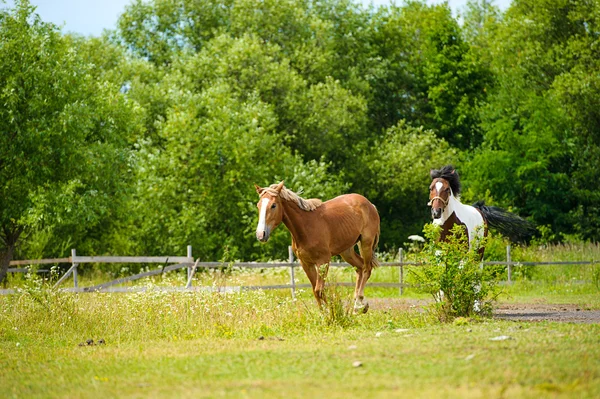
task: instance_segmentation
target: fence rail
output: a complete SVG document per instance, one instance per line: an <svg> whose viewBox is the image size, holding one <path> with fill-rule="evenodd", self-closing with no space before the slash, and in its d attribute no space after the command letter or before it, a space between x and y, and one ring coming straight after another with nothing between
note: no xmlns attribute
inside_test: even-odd
<svg viewBox="0 0 600 399"><path fill-rule="evenodd" d="M70 263L71 267L57 281L53 288L57 288L69 277L73 276L73 288L62 288L62 290L72 292L137 292L150 290L179 291L187 290L198 291L212 290L217 291L239 291L265 289L290 289L293 297L297 288L310 288L310 284L295 284L295 270L299 265L295 260L290 246L288 262L234 262L230 263L216 262L201 262L200 259L194 260L192 253L192 246L187 246L187 256L77 256L74 248L71 257L64 258L10 261L11 266ZM290 275L290 284L283 284L256 286L210 287L203 286L197 287L192 286L193 277L198 268L215 269L229 267L256 269L275 268L288 268ZM86 263L147 263L163 264L159 268L88 287L79 287L77 269L79 265ZM185 287L114 287L117 285L143 278L183 268L187 268L187 278ZM506 250L506 261L495 261L483 262L483 265L503 265L507 267L507 279L506 284L512 284L512 267L517 266L582 265L595 265L597 261L516 262L511 260L511 249L509 244ZM399 279L397 283L387 282L372 282L367 284L372 287L388 287L399 288L399 294L403 295L405 287L410 286L404 283L404 266L420 266L418 262L404 261L404 254L401 248L398 254L398 261L380 263L380 267L399 267ZM8 273L29 272L30 268L9 268ZM332 262L329 267L352 267L344 262ZM0 294L10 294L16 291L9 289L0 290ZM355 283L336 283L343 286L353 286ZM43 269L37 272L48 271Z"/></svg>
<svg viewBox="0 0 600 399"><path fill-rule="evenodd" d="M10 261L10 265L13 266L27 265L40 264L50 264L67 263L71 263L72 261L71 257L66 258L45 259L29 260L18 260ZM9 269L9 273L10 271L12 269Z"/></svg>

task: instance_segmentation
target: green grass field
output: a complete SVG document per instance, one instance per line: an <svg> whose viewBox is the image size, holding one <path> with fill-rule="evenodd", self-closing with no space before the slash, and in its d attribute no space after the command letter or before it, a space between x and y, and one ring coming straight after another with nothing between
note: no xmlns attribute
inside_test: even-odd
<svg viewBox="0 0 600 399"><path fill-rule="evenodd" d="M204 292L153 292L122 294L74 294L52 291L40 279L13 275L11 283L22 289L19 294L0 296L0 397L17 398L46 397L76 398L117 397L247 397L266 398L324 396L334 398L362 397L527 398L533 397L600 398L600 324L538 323L491 320L458 320L451 324L440 324L419 306L427 297L410 288L400 298L397 288L367 288L367 298L379 298L379 305L363 315L320 313L308 289L298 293L298 299L292 301L289 290L244 292L232 294ZM501 303L570 304L586 309L600 309L600 292L595 282L595 267L560 266L515 271L515 284L504 287ZM288 283L288 270L200 272L194 285L244 285ZM185 274L177 272L136 282L146 286L183 286ZM377 268L371 281L399 281L397 268ZM573 260L591 255L585 250L563 248L552 256ZM111 276L83 272L81 285L110 280ZM351 281L354 273L349 269L335 269L330 276L333 281ZM522 252L514 255L545 260L543 251ZM79 346L88 339L107 341L104 345ZM304 273L298 269L297 283L307 282ZM337 290L349 300L351 288ZM499 336L511 337L498 342L490 339ZM410 283L410 270L405 271ZM593 257L597 246L591 248Z"/></svg>
<svg viewBox="0 0 600 399"><path fill-rule="evenodd" d="M54 397L77 398L104 397L305 397L320 395L335 398L360 397L600 397L600 325L541 323L523 323L483 320L441 325L421 311L396 308L374 310L364 315L350 316L349 324L344 327L319 313L307 292L294 301L282 292L251 292L232 294L202 293L66 294L31 289L27 293L0 297L0 380L3 397ZM77 346L81 341L103 338L105 345ZM493 342L490 338L508 335L507 340ZM359 368L352 365L357 361L363 363Z"/></svg>

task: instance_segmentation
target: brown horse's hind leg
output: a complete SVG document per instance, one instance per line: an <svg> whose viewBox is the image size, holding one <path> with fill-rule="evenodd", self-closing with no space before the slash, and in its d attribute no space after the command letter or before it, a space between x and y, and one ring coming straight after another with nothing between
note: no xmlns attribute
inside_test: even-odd
<svg viewBox="0 0 600 399"><path fill-rule="evenodd" d="M355 303L354 307L356 312L364 310L364 307L361 307L357 301L360 288L362 284L363 277L364 261L357 253L355 253L354 246L340 253L340 255L346 262L355 267L357 276L355 289L354 296ZM362 304L362 298L359 303Z"/></svg>
<svg viewBox="0 0 600 399"><path fill-rule="evenodd" d="M366 239L364 235L359 245L363 263L362 272L362 277L360 280L360 284L357 284L357 289L355 305L355 311L361 311L365 314L370 306L364 298L364 290L367 282L370 277L374 265L373 258L373 245L376 238Z"/></svg>

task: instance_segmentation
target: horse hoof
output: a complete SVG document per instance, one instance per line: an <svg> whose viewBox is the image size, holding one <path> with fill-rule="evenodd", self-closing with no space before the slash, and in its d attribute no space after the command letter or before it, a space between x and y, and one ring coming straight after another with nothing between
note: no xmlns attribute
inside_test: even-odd
<svg viewBox="0 0 600 399"><path fill-rule="evenodd" d="M363 314L367 312L369 308L369 304L367 302L365 305L359 306L355 306L354 309L354 314L356 314L363 313Z"/></svg>

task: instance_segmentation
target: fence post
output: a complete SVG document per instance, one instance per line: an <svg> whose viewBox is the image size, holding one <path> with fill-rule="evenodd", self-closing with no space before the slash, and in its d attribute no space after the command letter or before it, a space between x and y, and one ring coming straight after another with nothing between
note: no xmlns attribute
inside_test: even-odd
<svg viewBox="0 0 600 399"><path fill-rule="evenodd" d="M72 272L73 274L74 288L78 288L78 275L77 271L78 263L75 262L76 254L76 249L72 249L71 254L72 262L73 266L73 270Z"/></svg>
<svg viewBox="0 0 600 399"><path fill-rule="evenodd" d="M400 295L403 295L404 281L403 259L403 249L399 247L399 261L400 265L399 272L399 281L400 285L399 292Z"/></svg>
<svg viewBox="0 0 600 399"><path fill-rule="evenodd" d="M192 274L192 265L188 265L187 270L187 277L188 281L189 281ZM193 246L189 245L187 247L187 257L189 258L193 258L192 253L192 247ZM186 285L187 287L187 284Z"/></svg>
<svg viewBox="0 0 600 399"><path fill-rule="evenodd" d="M507 281L509 285L512 284L512 273L511 254L511 247L509 243L506 248L507 269Z"/></svg>
<svg viewBox="0 0 600 399"><path fill-rule="evenodd" d="M190 270L189 268L188 270L189 274L187 282L185 288L187 289L191 288L192 284L192 279L197 267L199 262L200 262L200 258L198 258L195 263Z"/></svg>
<svg viewBox="0 0 600 399"><path fill-rule="evenodd" d="M289 257L288 257L290 265L290 274L291 286L292 298L295 299L295 286L294 265L294 254L292 248L292 246L288 246L288 253Z"/></svg>

